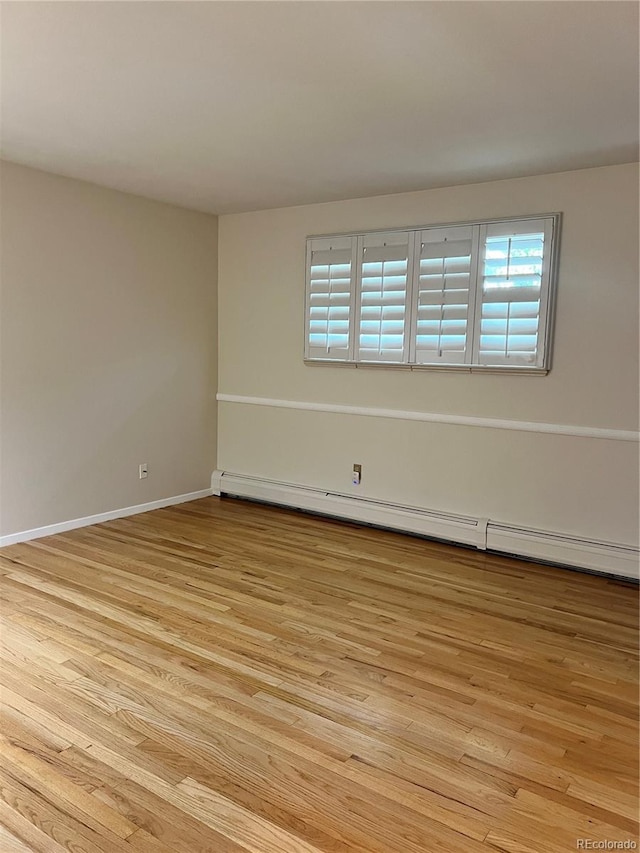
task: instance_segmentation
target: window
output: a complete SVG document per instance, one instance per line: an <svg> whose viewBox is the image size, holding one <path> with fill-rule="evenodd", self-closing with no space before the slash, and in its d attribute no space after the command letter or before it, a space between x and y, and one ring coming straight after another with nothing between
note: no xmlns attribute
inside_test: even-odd
<svg viewBox="0 0 640 853"><path fill-rule="evenodd" d="M560 215L541 217L316 238L307 240L307 317L305 358L311 361L465 368L509 368L548 371L550 358L550 321Z"/></svg>

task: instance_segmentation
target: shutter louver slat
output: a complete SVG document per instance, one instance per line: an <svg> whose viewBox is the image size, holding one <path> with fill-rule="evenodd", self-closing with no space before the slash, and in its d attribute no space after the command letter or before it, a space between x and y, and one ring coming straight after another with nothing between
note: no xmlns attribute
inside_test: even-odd
<svg viewBox="0 0 640 853"><path fill-rule="evenodd" d="M491 285L483 287L482 299L484 303L495 303L538 302L540 297L540 284L533 286L530 285L520 286L516 284L511 284L507 286L501 286L495 287Z"/></svg>
<svg viewBox="0 0 640 853"><path fill-rule="evenodd" d="M472 242L470 238L461 240L453 238L450 239L445 236L443 241L422 243L421 252L421 260L426 260L430 259L439 260L443 258L465 258L471 254L471 248Z"/></svg>
<svg viewBox="0 0 640 853"><path fill-rule="evenodd" d="M351 262L351 248L341 249L337 249L317 250L313 251L313 259L312 266L341 265L350 266Z"/></svg>
<svg viewBox="0 0 640 853"><path fill-rule="evenodd" d="M401 264L407 260L407 252L408 240L404 245L375 246L365 246L363 258L363 262L367 264L372 263L387 263L391 265L392 262L399 262Z"/></svg>

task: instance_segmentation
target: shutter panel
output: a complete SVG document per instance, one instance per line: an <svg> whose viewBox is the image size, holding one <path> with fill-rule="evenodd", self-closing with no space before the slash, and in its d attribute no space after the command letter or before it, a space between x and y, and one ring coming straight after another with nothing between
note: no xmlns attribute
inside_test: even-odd
<svg viewBox="0 0 640 853"><path fill-rule="evenodd" d="M409 232L395 232L394 233L365 235L360 245L359 332L357 347L357 358L361 361L390 362L406 362L408 353L407 318L407 290L409 259Z"/></svg>
<svg viewBox="0 0 640 853"><path fill-rule="evenodd" d="M350 331L352 312L354 237L336 237L332 238L315 238L307 241L307 329L306 356L311 359L350 360Z"/></svg>
<svg viewBox="0 0 640 853"><path fill-rule="evenodd" d="M526 220L498 223L482 227L481 241L483 249L479 274L477 324L476 331L477 363L486 365L542 366L544 359L544 330L549 282L549 253L552 230L552 220Z"/></svg>
<svg viewBox="0 0 640 853"><path fill-rule="evenodd" d="M457 364L469 362L469 338L470 284L474 235L478 229L472 226L455 226L423 230L420 234L420 243L418 256L415 355L415 362L419 364L440 363Z"/></svg>

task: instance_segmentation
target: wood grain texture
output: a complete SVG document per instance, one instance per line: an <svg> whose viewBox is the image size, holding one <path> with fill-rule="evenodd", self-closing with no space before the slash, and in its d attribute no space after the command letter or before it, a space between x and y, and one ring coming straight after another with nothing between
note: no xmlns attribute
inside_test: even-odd
<svg viewBox="0 0 640 853"><path fill-rule="evenodd" d="M243 502L210 498L10 547L0 552L4 652L0 663L0 847L1 851L187 853L520 853L574 851L577 839L638 841L638 600L632 585Z"/></svg>

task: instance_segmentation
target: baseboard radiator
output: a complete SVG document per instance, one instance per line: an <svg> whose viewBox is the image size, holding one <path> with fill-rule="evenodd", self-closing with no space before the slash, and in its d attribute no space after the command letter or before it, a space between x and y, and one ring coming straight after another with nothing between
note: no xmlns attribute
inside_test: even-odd
<svg viewBox="0 0 640 853"><path fill-rule="evenodd" d="M633 580L639 580L640 551L632 546L587 539L559 533L511 525L485 518L478 518L395 504L382 501L223 471L214 471L212 478L212 494L251 499L414 534L431 538L540 561L602 573Z"/></svg>

